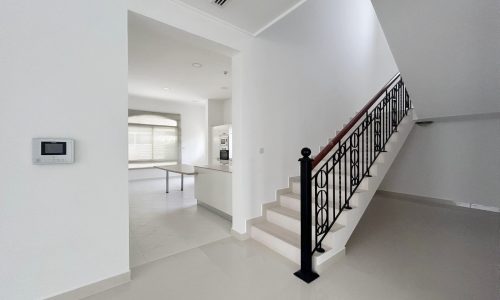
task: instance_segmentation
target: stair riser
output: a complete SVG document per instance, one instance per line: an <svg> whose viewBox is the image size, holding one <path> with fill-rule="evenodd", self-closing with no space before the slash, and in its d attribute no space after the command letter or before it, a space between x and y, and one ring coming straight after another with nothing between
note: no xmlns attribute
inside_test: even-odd
<svg viewBox="0 0 500 300"><path fill-rule="evenodd" d="M347 181L348 186L349 185L351 181L351 176L345 176L343 173L341 177L339 174L329 174L328 177L328 184L335 184L335 186L339 186L339 179L342 186L344 186ZM369 185L369 180L363 180L360 185L360 188L365 190L368 189Z"/></svg>
<svg viewBox="0 0 500 300"><path fill-rule="evenodd" d="M377 174L377 164L382 163L384 163L385 157L384 153L383 153L381 154L380 154L375 163L371 166L370 170L370 174L375 175ZM344 173L347 165L347 167L348 175L350 172L351 164L350 160L347 160L347 162L342 161L342 173ZM313 174L319 170L326 162L327 161L323 161L313 170ZM337 164L335 167L335 173L339 173L338 171L339 167ZM331 167L331 160L329 163L329 167ZM359 161L361 168L361 161Z"/></svg>
<svg viewBox="0 0 500 300"><path fill-rule="evenodd" d="M300 212L300 200L295 198L289 197L285 195L281 195L279 201L281 206ZM360 197L359 193L355 193L350 200L350 202L351 206L355 206L356 207L360 205L359 201ZM336 202L336 205L338 205L338 202Z"/></svg>
<svg viewBox="0 0 500 300"><path fill-rule="evenodd" d="M251 229L251 235L252 239L256 240L263 244L267 247L287 258L296 264L300 265L300 249L278 238L271 234L261 230L259 228L253 227ZM329 247L327 240L330 238L327 236L321 245L324 247ZM313 248L315 245L314 235L313 234L312 246ZM318 256L314 256L314 261L318 260Z"/></svg>
<svg viewBox="0 0 500 300"><path fill-rule="evenodd" d="M391 151L392 146L393 147L392 143L393 141L386 143L385 150L387 151ZM358 150L360 153L363 152L374 152L374 149L363 149L359 148ZM320 146L320 151L321 151L327 146ZM332 152L331 152L332 154L334 153Z"/></svg>
<svg viewBox="0 0 500 300"><path fill-rule="evenodd" d="M386 144L385 149L386 152L381 152L376 161L379 163L381 163L385 162L385 158L383 154L392 150L397 142L397 136L392 136L391 141ZM344 163L344 159L348 162L346 163L349 164L351 160L350 158L350 154L346 154L348 155L346 158L342 158L342 163ZM319 165L323 165L326 161L326 159L330 158L333 153L329 153L326 157ZM367 155L363 153L369 152L367 151L361 151L361 148L359 151L360 156L361 155ZM370 155L375 155L374 151L370 151L370 152L374 153ZM321 150L324 147L320 147ZM361 161L361 156L360 159Z"/></svg>
<svg viewBox="0 0 500 300"><path fill-rule="evenodd" d="M255 227L251 227L251 237L256 240L285 257L289 259L297 264L300 264L300 258L301 256L300 249L270 234Z"/></svg>
<svg viewBox="0 0 500 300"><path fill-rule="evenodd" d="M301 227L300 220L287 216L271 210L266 211L266 220L285 229L299 234L301 233ZM343 212L336 221L336 223L341 224L346 224L348 215ZM333 211L329 209L329 220L333 220ZM315 219L313 216L312 223L314 227L315 224ZM310 229L314 231L314 228ZM313 214L314 216L314 211Z"/></svg>
<svg viewBox="0 0 500 300"><path fill-rule="evenodd" d="M300 182L293 182L292 185L292 192L296 194L300 194ZM363 190L367 190L369 187L370 189L370 184L369 180L366 179L361 182L360 187ZM342 186L342 199L344 196L344 190L345 186ZM329 193L331 196L333 192L333 188L329 188ZM338 199L339 190L335 190L336 195L336 199ZM312 190L314 194L314 186Z"/></svg>

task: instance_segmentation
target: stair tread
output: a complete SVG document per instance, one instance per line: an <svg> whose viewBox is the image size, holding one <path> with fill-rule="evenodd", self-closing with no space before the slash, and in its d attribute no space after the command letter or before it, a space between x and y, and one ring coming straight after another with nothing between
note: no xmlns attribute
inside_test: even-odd
<svg viewBox="0 0 500 300"><path fill-rule="evenodd" d="M276 206L269 209L270 210L284 215L295 219L300 220L300 212L297 211L286 207L280 206Z"/></svg>
<svg viewBox="0 0 500 300"><path fill-rule="evenodd" d="M300 194L294 193L286 193L288 194L283 194L283 196L300 200Z"/></svg>
<svg viewBox="0 0 500 300"><path fill-rule="evenodd" d="M291 231L284 229L284 228L267 221L266 221L255 224L253 224L253 226L278 238L298 248L300 248L300 235Z"/></svg>

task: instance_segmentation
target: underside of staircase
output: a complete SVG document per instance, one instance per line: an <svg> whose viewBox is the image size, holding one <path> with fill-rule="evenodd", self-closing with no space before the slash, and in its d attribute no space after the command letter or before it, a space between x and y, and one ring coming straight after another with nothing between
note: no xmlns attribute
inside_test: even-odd
<svg viewBox="0 0 500 300"><path fill-rule="evenodd" d="M364 177L350 199L349 203L352 209L343 209L322 241L322 248L326 251L314 251L312 259L313 263L313 269L317 271L321 265L345 250L345 246L369 204L414 125L412 110L409 110L407 115L401 119L397 129L388 140L384 150L378 156L370 168L370 176ZM249 229L251 237L299 265L301 264L301 187L300 176L289 177L289 187L277 190L275 201L262 205L262 216L252 221ZM336 176L337 174L328 174L335 180L350 181L350 173L344 171L343 176ZM339 187L345 183L341 182L341 184L328 187L330 194L339 195ZM315 235L315 211L313 207L311 230L313 240ZM329 203L330 220L333 220L334 207L337 212L339 208ZM316 172L331 154L330 152L325 158L312 172ZM315 248L314 239L311 248Z"/></svg>

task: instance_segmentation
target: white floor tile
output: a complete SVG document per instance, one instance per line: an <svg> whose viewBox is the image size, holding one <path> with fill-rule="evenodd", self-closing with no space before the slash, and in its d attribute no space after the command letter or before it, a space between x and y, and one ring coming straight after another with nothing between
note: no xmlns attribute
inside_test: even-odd
<svg viewBox="0 0 500 300"><path fill-rule="evenodd" d="M122 300L149 299L263 299L318 299L431 300L483 299L488 300L500 299L499 289L500 243L500 218L498 214L462 208L447 207L376 197L370 205L348 244L346 255L321 273L319 278L311 284L305 284L293 275L298 266L253 240L239 241L231 237L191 249L132 269L132 282L91 297L87 300L118 299Z"/></svg>
<svg viewBox="0 0 500 300"><path fill-rule="evenodd" d="M180 178L173 177L170 182L170 193L165 193L165 183L163 179L134 181L129 183L130 221L130 262L132 267L137 266L209 243L225 238L230 237L230 222L197 205L194 195L194 181L192 177L185 177L184 192L180 191Z"/></svg>

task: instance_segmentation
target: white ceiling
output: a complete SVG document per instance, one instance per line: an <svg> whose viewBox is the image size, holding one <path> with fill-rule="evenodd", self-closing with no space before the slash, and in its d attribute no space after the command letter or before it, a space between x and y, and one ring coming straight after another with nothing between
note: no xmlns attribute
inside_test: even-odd
<svg viewBox="0 0 500 300"><path fill-rule="evenodd" d="M129 12L128 24L129 34L129 93L135 95L154 98L181 101L199 102L208 99L226 99L231 98L231 55L233 51L228 48L179 30L135 13ZM193 62L204 65L200 68L192 67ZM224 71L229 71L228 75L224 75Z"/></svg>
<svg viewBox="0 0 500 300"><path fill-rule="evenodd" d="M283 15L284 15L301 3L305 2L305 0L227 0L223 7L214 4L212 0L174 0L174 1L185 4L198 10L203 13L207 14L232 25L250 34L255 35L259 33L266 28Z"/></svg>

